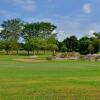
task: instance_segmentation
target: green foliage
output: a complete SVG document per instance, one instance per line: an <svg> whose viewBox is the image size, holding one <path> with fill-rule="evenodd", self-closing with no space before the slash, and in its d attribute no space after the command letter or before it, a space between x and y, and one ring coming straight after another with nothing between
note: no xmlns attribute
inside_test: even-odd
<svg viewBox="0 0 100 100"><path fill-rule="evenodd" d="M98 40L94 37L89 37L91 38L87 37L82 37L79 41L79 52L82 54L97 53L99 50L99 44Z"/></svg>
<svg viewBox="0 0 100 100"><path fill-rule="evenodd" d="M54 45L56 34L52 34L52 33L55 29L57 27L52 24L47 22L37 22L39 23L35 23L25 24L24 27L22 35L25 41L25 46L26 44L25 49L25 50L32 51L37 50L35 51L43 50L47 50L48 48L48 43L51 44L51 41Z"/></svg>
<svg viewBox="0 0 100 100"><path fill-rule="evenodd" d="M8 54L9 54L11 50L17 50L17 52L19 48L18 41L21 35L21 33L23 28L23 24L21 20L19 19L13 19L5 21L1 24L1 25L3 29L0 33L1 42L2 40L3 42L2 41L3 48L7 53Z"/></svg>
<svg viewBox="0 0 100 100"><path fill-rule="evenodd" d="M88 37L82 37L79 41L79 52L82 54L88 54L89 53L88 49L89 45L90 42Z"/></svg>
<svg viewBox="0 0 100 100"><path fill-rule="evenodd" d="M16 40L4 40L6 41L2 41L3 49L7 52L5 53L10 54L11 49L12 50L14 50L18 49L18 45Z"/></svg>
<svg viewBox="0 0 100 100"><path fill-rule="evenodd" d="M28 55L30 51L35 51L39 52L41 50L45 52L45 50L51 50L53 53L54 55L55 51L68 52L79 52L81 54L96 53L100 52L100 32L98 33L94 33L94 36L96 37L88 37L84 36L78 40L76 36L71 36L66 38L64 41L60 42L57 39L57 33L54 33L54 31L57 27L51 23L47 22L42 22L28 23L24 23L19 19L15 18L17 19L12 19L4 21L1 25L1 26L3 29L0 33L0 49L3 50L3 49L7 51L7 52L12 50L16 50L18 53L18 51L20 48L24 50L28 51ZM19 45L19 40L22 44L23 45ZM22 37L23 41L22 43L21 39Z"/></svg>
<svg viewBox="0 0 100 100"><path fill-rule="evenodd" d="M98 41L99 45L98 44L99 48L98 52L100 52L100 32L98 33L94 33L94 34Z"/></svg>
<svg viewBox="0 0 100 100"><path fill-rule="evenodd" d="M0 34L1 38L6 39L13 39L18 40L21 33L22 32L23 24L20 19L13 19L5 21L1 24L1 25L3 29L1 33Z"/></svg>
<svg viewBox="0 0 100 100"><path fill-rule="evenodd" d="M67 52L67 48L64 44L61 48L61 52Z"/></svg>
<svg viewBox="0 0 100 100"><path fill-rule="evenodd" d="M30 37L37 37L45 39L50 38L48 37L52 36L52 32L56 29L56 26L50 23L46 22L39 22L35 23L31 23L29 25L29 23L24 25L23 33L22 34L24 38L29 36Z"/></svg>
<svg viewBox="0 0 100 100"><path fill-rule="evenodd" d="M89 44L88 49L89 53L92 54L94 50L94 48L92 44Z"/></svg>
<svg viewBox="0 0 100 100"><path fill-rule="evenodd" d="M63 42L65 45L67 49L68 47L67 51L70 52L76 51L78 47L78 41L76 36L72 36L70 37L65 39Z"/></svg>
<svg viewBox="0 0 100 100"><path fill-rule="evenodd" d="M0 50L3 50L3 41L0 41Z"/></svg>

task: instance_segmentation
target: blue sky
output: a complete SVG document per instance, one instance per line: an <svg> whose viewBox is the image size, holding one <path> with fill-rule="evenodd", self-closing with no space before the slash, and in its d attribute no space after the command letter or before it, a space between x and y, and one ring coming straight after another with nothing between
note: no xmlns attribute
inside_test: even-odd
<svg viewBox="0 0 100 100"><path fill-rule="evenodd" d="M0 0L0 22L1 24L3 20L14 18L20 18L24 21L32 22L41 21L49 21L53 23L58 26L57 30L55 30L59 33L58 36L59 40L63 40L66 36L75 35L79 37L83 36L84 35L88 35L89 32L90 36L94 31L99 32L100 30L100 0Z"/></svg>

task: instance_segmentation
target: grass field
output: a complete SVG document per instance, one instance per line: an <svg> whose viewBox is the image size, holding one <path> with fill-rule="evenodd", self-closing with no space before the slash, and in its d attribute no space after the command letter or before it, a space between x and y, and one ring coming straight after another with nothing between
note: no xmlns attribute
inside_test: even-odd
<svg viewBox="0 0 100 100"><path fill-rule="evenodd" d="M19 58L24 58L24 56L13 56L1 55L0 58L0 100L100 100L100 62L96 62L80 61L53 61L38 63L33 63L17 62L13 60Z"/></svg>

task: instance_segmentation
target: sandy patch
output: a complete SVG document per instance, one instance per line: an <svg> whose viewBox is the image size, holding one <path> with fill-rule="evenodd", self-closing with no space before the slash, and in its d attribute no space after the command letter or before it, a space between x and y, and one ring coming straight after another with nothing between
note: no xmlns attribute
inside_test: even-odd
<svg viewBox="0 0 100 100"><path fill-rule="evenodd" d="M47 60L34 59L27 58L24 58L20 59L14 59L15 61L26 62L46 62Z"/></svg>

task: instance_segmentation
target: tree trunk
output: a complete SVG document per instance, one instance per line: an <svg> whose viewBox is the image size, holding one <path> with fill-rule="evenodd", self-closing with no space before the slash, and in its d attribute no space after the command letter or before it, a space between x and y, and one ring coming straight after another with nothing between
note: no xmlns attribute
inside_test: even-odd
<svg viewBox="0 0 100 100"><path fill-rule="evenodd" d="M9 55L10 53L10 51L8 50L6 50L6 54Z"/></svg>
<svg viewBox="0 0 100 100"><path fill-rule="evenodd" d="M27 50L28 56L30 54L29 50L28 52Z"/></svg>
<svg viewBox="0 0 100 100"><path fill-rule="evenodd" d="M16 52L17 56L19 54L19 50L17 50Z"/></svg>
<svg viewBox="0 0 100 100"><path fill-rule="evenodd" d="M44 51L44 55L46 53L45 49Z"/></svg>
<svg viewBox="0 0 100 100"><path fill-rule="evenodd" d="M9 53L9 51L7 49L6 52L7 56Z"/></svg>
<svg viewBox="0 0 100 100"><path fill-rule="evenodd" d="M39 54L39 50L37 50L37 56Z"/></svg>
<svg viewBox="0 0 100 100"><path fill-rule="evenodd" d="M33 49L33 55L35 55L35 51Z"/></svg>
<svg viewBox="0 0 100 100"><path fill-rule="evenodd" d="M55 56L55 50L53 50L53 56Z"/></svg>

